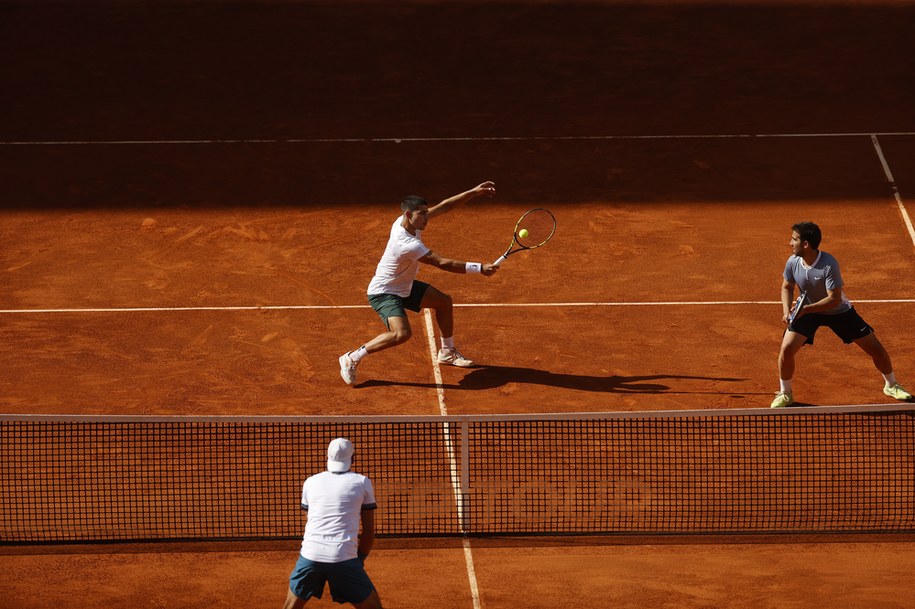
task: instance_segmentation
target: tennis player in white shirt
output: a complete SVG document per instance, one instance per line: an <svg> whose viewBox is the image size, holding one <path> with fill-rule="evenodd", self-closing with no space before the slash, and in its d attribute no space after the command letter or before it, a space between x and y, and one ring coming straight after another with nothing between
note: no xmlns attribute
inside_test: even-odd
<svg viewBox="0 0 915 609"><path fill-rule="evenodd" d="M488 277L497 272L498 266L480 262L470 262L442 257L422 243L422 234L431 219L456 208L481 195L492 197L495 193L495 184L488 180L469 190L450 197L430 207L424 198L413 195L404 198L400 205L402 213L393 223L386 248L367 290L369 302L388 329L360 347L339 357L341 378L349 385L356 384L356 369L361 360L368 355L399 345L410 339L412 332L406 311L419 311L424 308L433 308L441 336L441 348L437 354L438 363L467 368L474 367L474 362L461 354L454 345L453 303L451 297L432 286L416 279L420 263L427 264L452 273L476 273Z"/></svg>
<svg viewBox="0 0 915 609"><path fill-rule="evenodd" d="M364 568L364 562L371 550L374 539L376 503L372 483L367 477L351 471L354 449L353 443L342 437L331 441L328 447L327 470L308 478L303 484L302 507L308 514L300 555L292 572L284 609L299 609L312 597L321 598L325 587L329 584L332 600L338 603L349 603L358 609L381 609L381 602L373 584Z"/></svg>

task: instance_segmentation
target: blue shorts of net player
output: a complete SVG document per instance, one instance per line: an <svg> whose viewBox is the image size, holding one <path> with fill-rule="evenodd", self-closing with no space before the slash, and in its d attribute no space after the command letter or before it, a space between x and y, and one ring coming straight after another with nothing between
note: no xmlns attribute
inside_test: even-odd
<svg viewBox="0 0 915 609"><path fill-rule="evenodd" d="M390 330L390 326L388 320L389 317L406 317L406 310L417 312L421 311L421 305L422 299L426 291L429 287L429 284L419 281L414 281L412 285L410 296L402 297L391 294L375 294L367 296L369 303Z"/></svg>
<svg viewBox="0 0 915 609"><path fill-rule="evenodd" d="M329 584L332 600L338 603L358 604L366 600L374 590L374 586L364 568L363 560L357 558L337 563L325 563L312 561L300 555L290 577L290 589L299 599L308 600L313 596L319 599L322 597L325 585Z"/></svg>
<svg viewBox="0 0 915 609"><path fill-rule="evenodd" d="M791 331L804 335L807 339L805 344L813 344L816 331L822 326L828 326L846 345L873 332L873 328L863 320L853 308L845 312L833 315L814 313L805 314L795 319L788 328Z"/></svg>

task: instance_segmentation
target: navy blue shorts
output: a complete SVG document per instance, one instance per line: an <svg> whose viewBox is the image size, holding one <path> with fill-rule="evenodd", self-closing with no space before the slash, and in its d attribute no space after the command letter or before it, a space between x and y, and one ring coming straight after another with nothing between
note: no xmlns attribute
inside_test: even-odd
<svg viewBox="0 0 915 609"><path fill-rule="evenodd" d="M391 294L373 294L368 296L368 300L373 309L377 312L386 326L390 329L388 318L393 317L406 317L406 310L417 312L421 311L421 305L422 299L429 285L420 281L414 281L412 285L410 296L404 297Z"/></svg>
<svg viewBox="0 0 915 609"><path fill-rule="evenodd" d="M829 327L844 343L848 344L873 332L873 328L863 320L853 308L843 313L831 315L816 313L804 314L794 320L789 327L788 330L804 335L807 339L805 344L813 344L816 331L823 326Z"/></svg>
<svg viewBox="0 0 915 609"><path fill-rule="evenodd" d="M313 596L319 599L322 597L325 585L329 584L332 599L336 602L356 604L365 601L374 590L374 586L364 568L363 560L356 558L337 563L325 563L312 561L300 555L291 575L289 587L295 596L303 600L308 600Z"/></svg>

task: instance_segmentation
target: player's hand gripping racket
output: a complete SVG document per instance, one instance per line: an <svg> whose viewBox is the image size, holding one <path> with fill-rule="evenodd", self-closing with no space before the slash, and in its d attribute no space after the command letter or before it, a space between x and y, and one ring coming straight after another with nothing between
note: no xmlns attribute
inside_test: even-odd
<svg viewBox="0 0 915 609"><path fill-rule="evenodd" d="M789 326L794 320L800 312L804 305L806 300L806 292L802 291L799 296L796 300L794 304L787 317L788 322Z"/></svg>
<svg viewBox="0 0 915 609"><path fill-rule="evenodd" d="M534 208L523 214L516 224L511 243L503 255L492 264L497 267L510 255L517 252L537 248L548 242L555 232L556 226L556 219L549 210L541 208Z"/></svg>

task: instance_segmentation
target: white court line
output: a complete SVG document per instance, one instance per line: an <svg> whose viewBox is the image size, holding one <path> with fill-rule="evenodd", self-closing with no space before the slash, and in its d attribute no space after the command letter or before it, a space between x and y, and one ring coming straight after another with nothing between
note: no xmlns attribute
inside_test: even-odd
<svg viewBox="0 0 915 609"><path fill-rule="evenodd" d="M60 314L85 313L183 312L211 311L220 312L247 311L300 310L322 310L367 309L370 305L271 305L263 306L137 307L109 308L0 309L0 314ZM453 304L457 308L539 308L562 307L640 307L663 306L741 306L780 305L781 301L659 301L657 302L550 302L528 303L469 303ZM915 299L852 299L856 303L897 304L915 304Z"/></svg>
<svg viewBox="0 0 915 609"><path fill-rule="evenodd" d="M448 454L452 485L462 534L466 532L464 524L464 495L462 482L458 472L458 465L452 437L451 422L445 422L443 426L445 446ZM448 416L444 393L444 385L437 356L438 349L430 310L426 308L424 312L425 324L433 369L440 414L444 417ZM472 601L474 609L481 609L479 590L469 539L465 534L462 541Z"/></svg>
<svg viewBox="0 0 915 609"><path fill-rule="evenodd" d="M568 302L546 303L488 303L454 304L455 307L477 307L481 308L492 307L637 307L660 306L713 306L736 305L780 305L781 301L658 301L656 302ZM854 303L899 303L904 304L915 303L915 299L852 299Z"/></svg>
<svg viewBox="0 0 915 609"><path fill-rule="evenodd" d="M440 414L443 416L448 416L447 407L445 403L443 384L440 366L437 357L437 348L431 313L427 307L424 312L426 330L433 367L434 377L436 385ZM450 444L450 439L446 439L446 441ZM452 472L457 471L453 467ZM453 450L452 452L452 460L453 458Z"/></svg>
<svg viewBox="0 0 915 609"><path fill-rule="evenodd" d="M881 136L915 136L915 132L903 132L880 132L875 134L871 132L800 133L722 134L668 134L646 135L553 136L427 137L379 137L345 138L213 139L135 140L96 140L24 141L0 141L1 146L86 146L95 145L114 146L147 145L151 146L164 145L234 145L257 144L309 144L332 143L389 143L482 142L564 141L661 140L722 139L787 138L829 138Z"/></svg>
<svg viewBox="0 0 915 609"><path fill-rule="evenodd" d="M368 305L243 305L241 306L207 306L151 307L93 308L26 309L14 309L0 310L0 314L54 313L102 313L155 312L234 311L258 311L281 310L360 309L370 307Z"/></svg>
<svg viewBox="0 0 915 609"><path fill-rule="evenodd" d="M896 201L913 243L915 246L915 228L902 200L901 196L887 161L886 160L879 142L877 134L872 134L871 139L884 171L886 177L894 195Z"/></svg>
<svg viewBox="0 0 915 609"><path fill-rule="evenodd" d="M468 537L464 537L463 542L465 561L466 562L474 609L481 609L481 602L478 585L475 573L475 569L469 541Z"/></svg>

